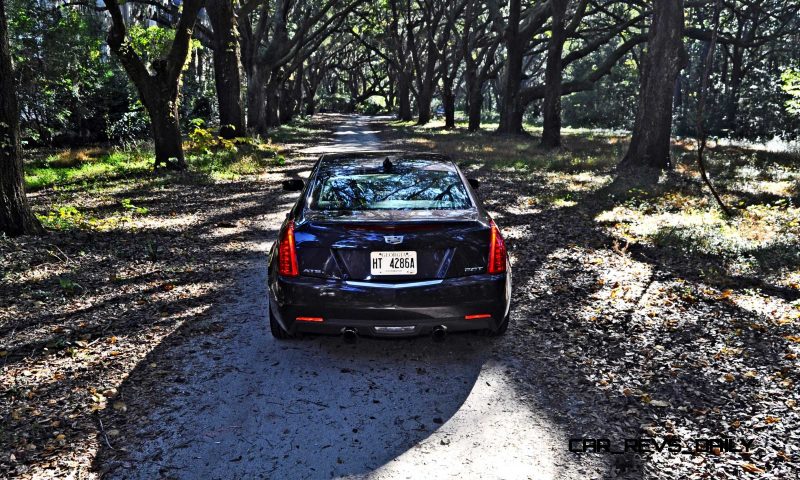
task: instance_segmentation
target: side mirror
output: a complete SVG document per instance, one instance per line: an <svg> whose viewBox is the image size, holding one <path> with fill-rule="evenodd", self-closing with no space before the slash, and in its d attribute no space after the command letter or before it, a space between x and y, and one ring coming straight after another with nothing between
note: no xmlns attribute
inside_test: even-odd
<svg viewBox="0 0 800 480"><path fill-rule="evenodd" d="M472 188L474 189L478 189L480 186L480 182L476 179L472 178L468 178L468 181Z"/></svg>
<svg viewBox="0 0 800 480"><path fill-rule="evenodd" d="M299 179L289 179L291 180L286 180L282 182L282 186L284 191L292 191L290 192L301 191L305 185L303 180Z"/></svg>

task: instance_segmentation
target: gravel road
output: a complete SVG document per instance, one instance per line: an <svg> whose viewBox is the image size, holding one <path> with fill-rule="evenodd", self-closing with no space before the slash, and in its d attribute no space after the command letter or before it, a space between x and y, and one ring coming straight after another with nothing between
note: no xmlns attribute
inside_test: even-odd
<svg viewBox="0 0 800 480"><path fill-rule="evenodd" d="M567 451L567 438L576 432L564 432L542 392L521 387L517 375L521 362L510 347L515 341L513 324L506 338L491 339L469 334L449 336L445 343L433 343L430 338L392 340L362 339L352 346L335 337L314 337L291 341L276 341L268 334L265 255L273 238L264 238L252 260L242 268L235 287L213 310L210 322L225 325L223 330L192 338L171 355L184 376L140 426L138 437L115 447L129 449L129 461L109 473L111 478L418 478L449 477L472 478L599 478L608 476L608 466L588 457L575 457ZM354 116L335 131L335 141L311 145L304 152L313 154L340 149L381 148L372 120ZM294 197L288 195L267 219L266 231L275 231ZM527 372L533 376L546 376L546 372Z"/></svg>

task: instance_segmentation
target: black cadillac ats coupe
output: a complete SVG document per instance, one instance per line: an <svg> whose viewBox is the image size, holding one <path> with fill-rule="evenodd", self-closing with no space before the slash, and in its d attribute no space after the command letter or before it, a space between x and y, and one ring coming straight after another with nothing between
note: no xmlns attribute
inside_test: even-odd
<svg viewBox="0 0 800 480"><path fill-rule="evenodd" d="M511 288L511 267L502 235L475 195L478 181L466 177L448 157L437 154L383 152L324 154L316 163L306 184L301 180L289 180L283 183L284 190L303 192L287 217L269 254L268 279L270 328L273 335L281 340L302 333L339 334L352 341L360 335L381 336L432 335L435 340L443 340L449 332L475 330L498 336L508 329Z"/></svg>

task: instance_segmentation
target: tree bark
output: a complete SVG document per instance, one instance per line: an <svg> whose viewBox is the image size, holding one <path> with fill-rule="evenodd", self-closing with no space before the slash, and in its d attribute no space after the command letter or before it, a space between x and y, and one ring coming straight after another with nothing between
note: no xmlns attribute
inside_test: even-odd
<svg viewBox="0 0 800 480"><path fill-rule="evenodd" d="M406 121L412 120L413 116L411 105L411 97L410 84L411 80L408 74L404 72L398 72L397 77L397 97L399 109L398 114L399 120Z"/></svg>
<svg viewBox="0 0 800 480"><path fill-rule="evenodd" d="M456 97L451 85L446 85L444 90L443 97L443 102L445 121L445 129L451 129L455 128L455 101Z"/></svg>
<svg viewBox="0 0 800 480"><path fill-rule="evenodd" d="M568 0L551 0L552 20L551 36L549 42L546 62L545 77L545 96L543 104L543 130L541 142L541 147L554 148L561 146L561 107L562 59L563 49L565 38L564 21Z"/></svg>
<svg viewBox="0 0 800 480"><path fill-rule="evenodd" d="M431 108L433 93L433 91L426 86L418 92L417 102L418 110L418 118L417 125L426 125L431 119Z"/></svg>
<svg viewBox="0 0 800 480"><path fill-rule="evenodd" d="M511 134L523 133L522 122L524 111L520 101L520 93L523 74L523 61L525 49L527 42L521 41L520 28L520 0L511 0L509 18L505 33L506 55L505 69L502 79L502 97L500 105L498 133Z"/></svg>
<svg viewBox="0 0 800 480"><path fill-rule="evenodd" d="M655 0L653 18L649 34L647 52L643 61L638 106L630 146L619 167L629 173L640 173L651 181L657 178L657 172L670 168L670 144L674 85L678 75L686 63L686 54L682 39L684 19L683 0Z"/></svg>
<svg viewBox="0 0 800 480"><path fill-rule="evenodd" d="M483 100L483 95L480 87L477 88L473 87L469 89L468 98L468 131L473 132L480 130L481 120L481 116Z"/></svg>
<svg viewBox="0 0 800 480"><path fill-rule="evenodd" d="M15 91L14 78L8 40L4 0L0 0L0 231L12 236L37 233L41 231L41 226L31 210L24 189L24 174L21 150L19 124L19 109Z"/></svg>
<svg viewBox="0 0 800 480"><path fill-rule="evenodd" d="M214 33L213 44L213 58L216 90L219 108L220 126L220 135L224 138L229 139L245 135L245 121L241 83L242 74L241 69L241 57L236 14L232 0L207 0L206 9Z"/></svg>
<svg viewBox="0 0 800 480"><path fill-rule="evenodd" d="M278 77L277 73L274 72L270 75L270 79L266 87L266 102L263 129L259 133L265 134L270 128L280 126L280 105L281 93L280 91L282 83Z"/></svg>
<svg viewBox="0 0 800 480"><path fill-rule="evenodd" d="M735 45L732 48L733 52L732 57L732 65L730 79L726 88L728 94L726 102L725 125L728 130L728 135L737 135L737 121L741 86L743 75L743 63L744 49Z"/></svg>
<svg viewBox="0 0 800 480"><path fill-rule="evenodd" d="M518 46L508 46L507 51L506 70L503 76L503 83L502 96L500 105L498 133L511 134L518 134L523 132L522 121L524 112L520 105L520 93L522 78L523 50Z"/></svg>
<svg viewBox="0 0 800 480"><path fill-rule="evenodd" d="M304 109L305 115L311 116L316 113L316 102L315 98L319 83L318 77L311 72L307 77L304 82L305 95L304 99L305 103Z"/></svg>
<svg viewBox="0 0 800 480"><path fill-rule="evenodd" d="M177 96L170 100L163 98L150 99L146 103L151 121L151 128L154 140L156 157L155 162L156 167L174 168L178 165L185 166L182 145L182 138L180 129ZM150 93L150 97L155 95Z"/></svg>
<svg viewBox="0 0 800 480"><path fill-rule="evenodd" d="M267 122L266 118L267 112L267 78L266 69L261 66L255 65L252 72L248 74L247 78L248 82L247 89L247 124L249 129L257 134L265 134L267 130Z"/></svg>

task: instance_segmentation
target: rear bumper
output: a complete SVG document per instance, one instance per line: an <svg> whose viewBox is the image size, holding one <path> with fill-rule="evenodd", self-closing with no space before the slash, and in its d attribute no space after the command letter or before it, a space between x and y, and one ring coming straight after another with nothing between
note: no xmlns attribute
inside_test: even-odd
<svg viewBox="0 0 800 480"><path fill-rule="evenodd" d="M389 336L421 335L430 333L436 326L445 325L449 332L473 330L497 329L507 314L510 302L511 272L497 275L482 275L418 282L392 283L361 282L302 277L287 278L276 276L271 279L269 286L270 303L273 315L288 332L339 334L345 328L355 328L360 335ZM296 321L297 317L318 317L323 321ZM414 327L395 331L380 327ZM485 318L466 319L472 315L490 315Z"/></svg>

